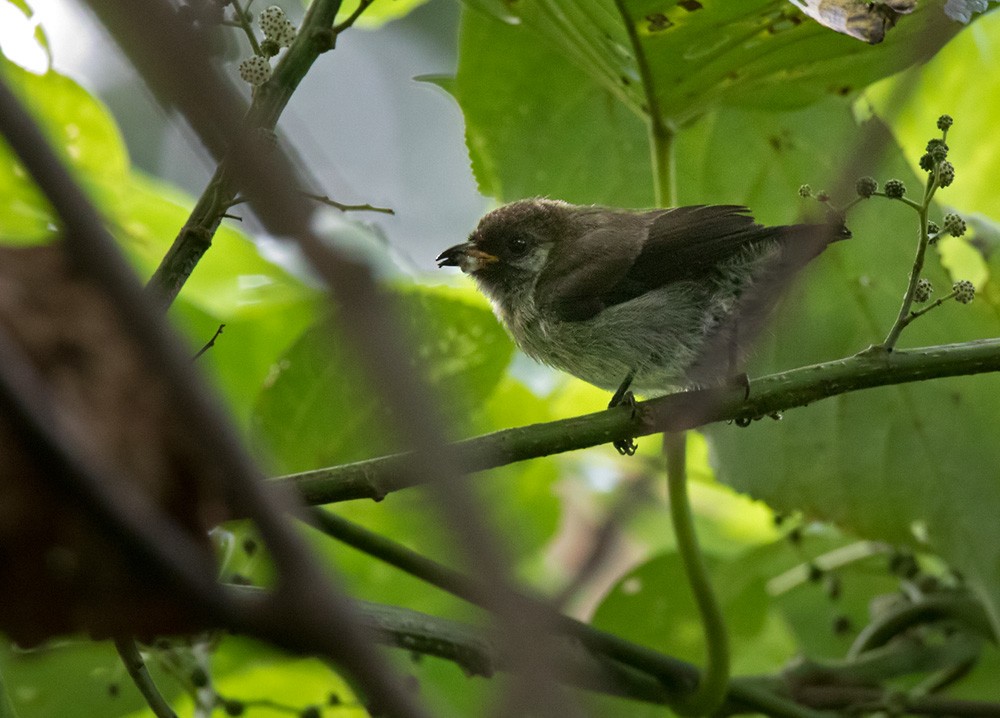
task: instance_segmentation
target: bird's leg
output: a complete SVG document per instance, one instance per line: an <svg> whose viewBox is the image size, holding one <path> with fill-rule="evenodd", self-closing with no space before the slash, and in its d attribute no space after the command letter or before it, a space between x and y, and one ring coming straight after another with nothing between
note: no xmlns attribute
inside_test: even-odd
<svg viewBox="0 0 1000 718"><path fill-rule="evenodd" d="M634 377L634 370L630 371L612 397L608 405L609 409L623 405L629 407L633 419L637 411L637 403L634 395L629 389ZM632 438L627 439L621 439L613 441L613 445L620 455L633 456L638 447Z"/></svg>
<svg viewBox="0 0 1000 718"><path fill-rule="evenodd" d="M738 322L734 321L730 333L730 340L728 344L729 351L729 355L728 359L729 363L727 375L729 380L733 385L744 389L744 401L750 397L750 389L749 378L745 371L736 371L739 362L738 329Z"/></svg>

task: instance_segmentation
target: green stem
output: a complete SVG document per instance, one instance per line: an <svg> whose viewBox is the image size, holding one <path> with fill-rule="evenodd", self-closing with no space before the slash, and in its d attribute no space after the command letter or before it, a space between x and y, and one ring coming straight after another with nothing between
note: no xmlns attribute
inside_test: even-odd
<svg viewBox="0 0 1000 718"><path fill-rule="evenodd" d="M664 449L666 456L669 505L678 552L682 560L687 578L692 590L705 633L706 651L706 664L700 681L694 693L684 698L680 710L687 715L711 715L721 706L726 697L730 674L730 655L728 634L720 605L712 587L707 568L697 540L687 487L686 460L686 433L664 433Z"/></svg>
<svg viewBox="0 0 1000 718"><path fill-rule="evenodd" d="M908 285L901 304L899 314L883 344L884 348L891 351L894 347L902 331L915 317L911 317L910 313L914 298L915 289L924 265L926 250L929 244L928 225L928 215L930 206L937 188L937 175L936 171L930 174L927 180L923 200L920 204L905 198L898 198L916 210L919 216L919 233L917 250L909 277Z"/></svg>
<svg viewBox="0 0 1000 718"><path fill-rule="evenodd" d="M176 714L157 688L143 660L135 641L128 637L119 637L114 640L116 649L132 680L140 691L154 715L158 718L177 718Z"/></svg>
<svg viewBox="0 0 1000 718"><path fill-rule="evenodd" d="M644 108L647 118L653 179L654 198L656 206L663 207L677 206L675 175L674 148L674 132L665 121L655 88L654 77L635 25L625 6L624 0L614 0L632 47L646 102Z"/></svg>

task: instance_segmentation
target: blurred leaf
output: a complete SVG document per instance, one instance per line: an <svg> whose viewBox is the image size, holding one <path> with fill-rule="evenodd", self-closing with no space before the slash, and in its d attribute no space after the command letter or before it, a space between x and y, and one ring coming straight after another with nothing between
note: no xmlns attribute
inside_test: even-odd
<svg viewBox="0 0 1000 718"><path fill-rule="evenodd" d="M670 552L656 557L626 574L608 594L598 608L591 622L596 626L670 655L701 665L704 661L704 637L699 616L678 554ZM739 658L738 650L752 650L753 640L765 627L769 600L765 592L766 577L745 570L736 562L725 568L719 560L709 560L709 569L716 578L714 583L733 643L734 653ZM756 670L766 670L776 666L758 666Z"/></svg>
<svg viewBox="0 0 1000 718"><path fill-rule="evenodd" d="M71 640L30 651L15 651L5 641L0 648L0 670L7 684L10 697L19 718L60 718L64 716L104 716L114 718L128 714L146 704L130 680L110 642L99 643ZM162 684L165 695L172 695L175 691L168 681Z"/></svg>
<svg viewBox="0 0 1000 718"><path fill-rule="evenodd" d="M117 126L105 107L75 82L52 70L42 75L32 74L0 56L0 72L11 88L30 109L53 146L86 189L99 194L124 183L128 174L128 156ZM9 243L33 242L53 236L52 217L48 204L4 142L0 139L0 240Z"/></svg>
<svg viewBox="0 0 1000 718"><path fill-rule="evenodd" d="M262 257L248 237L230 224L224 223L212 238L212 248L202 257L180 296L222 320L239 317L251 317L258 312L268 312L272 306L287 306L317 297L318 293ZM116 236L144 278L153 272L188 218L195 200L168 184L133 172L126 178L119 201L108 208Z"/></svg>
<svg viewBox="0 0 1000 718"><path fill-rule="evenodd" d="M392 434L392 412L366 374L358 368L355 354L337 335L334 324L324 321L308 331L276 365L272 378L259 397L254 426L256 437L272 451L281 472L293 472L361 459L401 449ZM503 374L514 347L480 298L469 301L469 294L454 289L407 286L393 290L397 318L405 328L411 353L407 360L424 378L455 426L490 395Z"/></svg>
<svg viewBox="0 0 1000 718"><path fill-rule="evenodd" d="M354 27L369 29L376 29L389 22L406 16L414 9L426 3L428 0L376 0L363 13L356 22ZM359 3L353 0L348 0L342 7L337 16L336 23L342 22L353 12L358 8Z"/></svg>

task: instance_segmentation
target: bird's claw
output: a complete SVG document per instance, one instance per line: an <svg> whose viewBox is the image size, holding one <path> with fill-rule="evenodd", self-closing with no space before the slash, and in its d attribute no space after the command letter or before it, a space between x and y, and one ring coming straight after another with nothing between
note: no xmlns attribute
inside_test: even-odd
<svg viewBox="0 0 1000 718"><path fill-rule="evenodd" d="M613 396L608 406L609 409L619 406L626 406L630 411L630 418L634 420L637 416L639 412L638 403L632 391L626 390L617 393ZM638 447L633 438L614 440L613 445L619 454L625 456L631 456L635 454Z"/></svg>

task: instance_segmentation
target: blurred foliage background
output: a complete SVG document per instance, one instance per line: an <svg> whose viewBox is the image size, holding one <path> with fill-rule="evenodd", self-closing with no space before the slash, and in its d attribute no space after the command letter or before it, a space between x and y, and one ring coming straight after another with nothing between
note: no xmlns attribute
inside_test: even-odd
<svg viewBox="0 0 1000 718"><path fill-rule="evenodd" d="M319 191L339 200L393 207L396 215L348 215L392 294L410 335L411 361L441 397L454 438L601 410L605 394L520 357L468 281L430 271L437 252L465 236L490 204L535 195L636 208L653 203L643 88L620 19L606 0L429 1L380 0L303 83L280 126ZM904 347L959 342L998 335L998 291L995 274L1000 158L1000 14L986 13L965 26L944 15L941 2L925 2L874 47L824 28L784 1L654 3L626 2L646 46L664 119L676 132L677 191L680 203L746 203L763 222L789 223L820 210L796 193L802 183L829 190L838 204L851 200L856 177L899 178L915 193L923 184L917 162L942 112L956 118L948 139L957 175L935 212L958 211L975 231L937 244L926 273L941 289L964 277L978 285L976 303L944 306L903 334ZM690 438L689 470L699 530L731 629L737 674L774 673L796 657L843 658L860 628L921 575L954 586L956 570L997 620L1000 599L1000 447L994 427L1000 404L997 378L988 374L848 394L745 429L718 425ZM279 241L262 235L250 215L226 223L170 314L195 349L225 323L219 343L200 360L265 466L276 476L394 452L391 421L341 340L309 275ZM26 101L102 211L141 275L150 275L183 222L211 169L196 143L145 95L106 37L72 4L2 0L0 71ZM556 594L571 580L608 516L629 505L614 528L609 561L569 599L570 611L610 630L696 664L704 658L698 621L667 526L656 439L649 438L634 459L622 459L606 447L509 466L474 477L488 514L482 518L509 543L519 577L541 594ZM761 343L750 377L853 354L883 339L895 316L915 248L916 218L902 205L869 199L848 216L854 239L834 247L804 273ZM216 637L152 649L149 665L181 715L192 715L200 669L219 695L245 701L248 716L282 715L320 706L323 715L366 715L342 680L318 661L294 660L248 640ZM148 716L111 647L69 638L29 651L3 646L0 673L17 716ZM358 597L477 622L478 610L360 554L316 537L317 550L341 571ZM456 550L417 490L333 507L351 519L448 563ZM468 677L454 664L397 653L437 715L478 715L503 681ZM35 244L53 236L51 212L8 153L0 150L0 240ZM227 574L267 583L267 558L248 548L249 528L235 524L218 532ZM951 689L959 697L999 700L997 649L987 645L971 673ZM587 702L593 716L661 715L662 709L613 698ZM233 70L248 50L235 29L220 26L220 60ZM652 19L661 11L672 19L667 32ZM284 2L289 17L301 17L302 7Z"/></svg>

